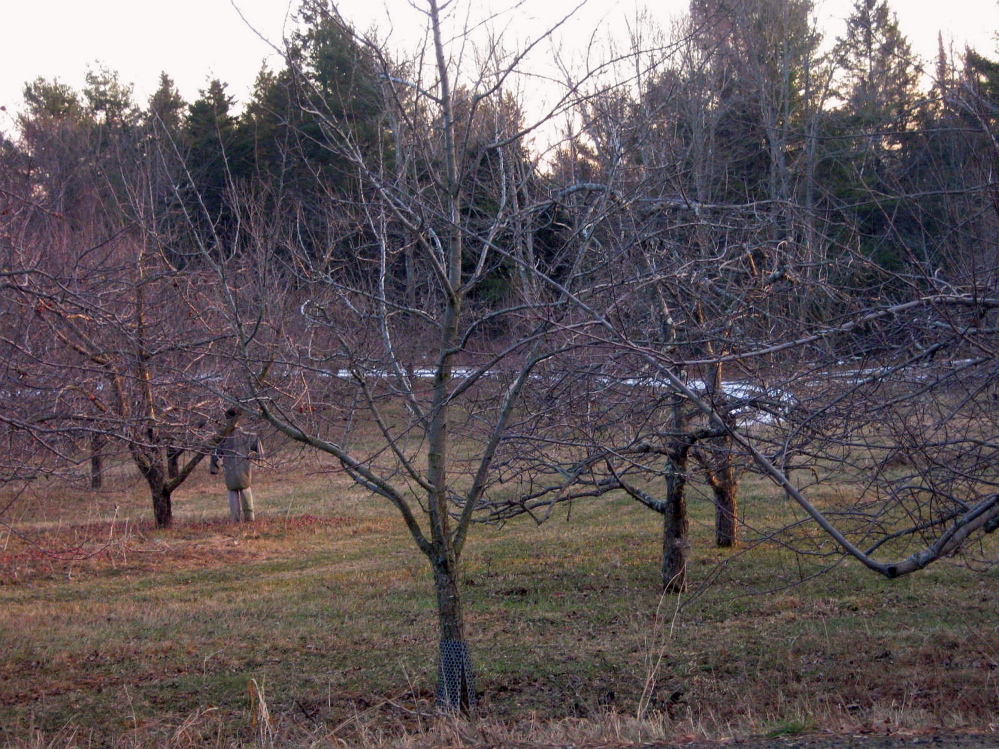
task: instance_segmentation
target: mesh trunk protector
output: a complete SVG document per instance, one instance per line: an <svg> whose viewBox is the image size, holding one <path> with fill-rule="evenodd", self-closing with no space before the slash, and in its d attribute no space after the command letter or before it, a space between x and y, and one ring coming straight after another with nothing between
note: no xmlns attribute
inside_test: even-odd
<svg viewBox="0 0 999 749"><path fill-rule="evenodd" d="M437 702L439 709L450 711L460 710L466 712L472 709L476 702L473 670L468 646L464 641L442 640L440 644L440 651L438 675Z"/></svg>

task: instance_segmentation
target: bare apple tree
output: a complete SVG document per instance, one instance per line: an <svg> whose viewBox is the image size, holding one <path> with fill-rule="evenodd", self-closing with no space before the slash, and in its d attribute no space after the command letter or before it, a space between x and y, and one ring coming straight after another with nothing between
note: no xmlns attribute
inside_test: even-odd
<svg viewBox="0 0 999 749"><path fill-rule="evenodd" d="M357 36L335 10L316 2L309 6L312 31L298 37L306 45L288 59L290 73L301 85L298 104L319 128L316 138L337 166L324 202L306 217L292 197L279 198L279 187L265 199L272 208L263 210L260 195L243 195L249 242L243 249L246 268L283 280L284 309L294 311L266 341L252 320L266 318L250 298L232 295L225 312L242 344L237 368L246 373L247 394L235 400L291 438L333 456L347 476L395 508L433 571L440 633L438 703L448 711L469 711L477 701L460 592L460 562L474 518L495 496L518 491L531 477L518 453L531 426L522 407L526 390L534 388L549 362L571 344L559 330L572 327L561 318L578 313L565 301L598 278L587 269L595 247L581 226L563 222L527 142L574 93L558 94L550 110L529 123L514 95L527 66L549 34L508 53L496 37L475 45L461 5L428 0L416 10L426 27L426 44L412 63L396 63L375 42ZM349 62L335 70L322 67L331 58L315 46L335 43ZM233 262L206 251L205 259L227 283ZM272 221L282 211L302 221Z"/></svg>
<svg viewBox="0 0 999 749"><path fill-rule="evenodd" d="M225 403L197 384L216 376L215 358L225 346L221 324L210 315L218 306L198 303L206 278L176 268L150 229L151 193L143 130L120 86L115 109L85 109L71 91L39 81L28 87L30 111L22 120L22 179L4 190L12 209L4 212L3 266L5 270L4 317L0 325L6 364L3 373L4 396L0 417L19 438L59 455L65 474L71 466L89 461L91 487L100 488L104 452L116 448L126 451L150 489L155 524L167 527L173 520L172 493L235 425L238 413L226 414Z"/></svg>
<svg viewBox="0 0 999 749"><path fill-rule="evenodd" d="M642 102L630 95L590 98L586 141L575 146L575 162L558 165L564 174L588 174L590 192L615 196L587 228L602 246L606 292L602 304L573 300L594 324L586 330L600 357L578 367L576 421L576 448L531 493L496 511L499 518L525 510L544 519L554 503L620 488L666 517L663 587L681 589L686 545L682 490L694 475L687 464L710 444L731 468L752 469L768 477L802 517L790 527L758 527L755 532L833 561L847 554L887 577L904 574L960 551L970 554L997 525L994 462L996 423L990 394L995 372L987 351L993 350L995 257L977 237L994 235L987 179L966 178L959 197L938 187L954 183L938 133L919 154L911 138L888 131L875 186L863 170L872 164L840 149L852 113L832 111L824 101L829 73L816 91L819 66L808 57L815 46L800 3L767 2L745 5L767 13L794 6L800 36L777 48L802 56L779 58L774 68L734 65L734 54L766 53L775 46L739 36L756 28L750 24L715 24L704 28L740 44L719 47L720 68L701 52L692 68L665 66ZM933 212L939 194L967 206L967 217L950 227L953 206ZM702 88L700 75L724 72L716 89ZM901 165L936 158L934 173ZM697 10L725 11L723 4L703 2ZM964 101L965 119L981 111ZM759 138L741 129L758 125ZM814 523L826 533L816 542Z"/></svg>

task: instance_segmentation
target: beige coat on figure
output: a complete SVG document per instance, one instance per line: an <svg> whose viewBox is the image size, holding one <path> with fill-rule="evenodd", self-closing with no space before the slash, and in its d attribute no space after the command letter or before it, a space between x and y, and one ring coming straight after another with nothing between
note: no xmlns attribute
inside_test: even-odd
<svg viewBox="0 0 999 749"><path fill-rule="evenodd" d="M247 522L255 520L251 487L253 462L249 456L256 455L258 459L264 457L262 444L256 435L235 433L224 438L216 447L211 457L210 466L210 473L217 474L219 470L219 462L223 466L231 519L235 522Z"/></svg>

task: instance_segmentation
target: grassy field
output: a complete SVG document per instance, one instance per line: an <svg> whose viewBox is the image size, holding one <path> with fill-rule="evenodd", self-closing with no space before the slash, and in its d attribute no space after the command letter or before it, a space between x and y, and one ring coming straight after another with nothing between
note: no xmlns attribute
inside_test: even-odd
<svg viewBox="0 0 999 749"><path fill-rule="evenodd" d="M219 480L202 470L175 496L176 526L155 531L144 485L122 468L101 492L70 490L58 482L39 481L2 499L4 526L0 527L0 737L5 746L425 746L527 741L624 741L832 731L993 730L999 704L999 574L947 562L902 580L884 581L848 562L812 578L831 558L797 556L774 542L725 552L712 548L711 506L693 497L693 590L680 601L658 595L659 517L631 501L615 499L560 509L544 527L525 522L476 528L463 560L466 621L482 696L478 720L447 722L434 716L436 619L430 571L391 509L310 462L290 460L263 470L255 488L259 522L230 525ZM765 486L747 478L742 493L747 520L760 526L785 511Z"/></svg>

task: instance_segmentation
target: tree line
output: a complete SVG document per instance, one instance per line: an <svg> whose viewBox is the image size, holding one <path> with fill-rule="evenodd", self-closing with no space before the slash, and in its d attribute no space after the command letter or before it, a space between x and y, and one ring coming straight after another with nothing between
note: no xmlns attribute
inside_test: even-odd
<svg viewBox="0 0 999 749"><path fill-rule="evenodd" d="M470 709L476 696L461 607L459 562L473 523L527 514L541 522L561 503L625 495L663 516L662 587L678 593L687 587L687 490L697 483L715 504L717 544L729 548L749 533L831 561L846 555L891 578L960 552L972 563L985 553L982 539L998 527L996 314L999 64L970 49L957 56L942 46L931 72L912 53L886 0L856 0L842 37L824 45L810 0L691 0L688 14L666 30L649 19L624 48L592 49L590 68L567 69L549 108L539 113L523 98L550 34L506 49L499 34L480 41L452 5L429 0L418 8L427 33L420 55L402 60L320 0L303 0L279 70L262 69L250 99L240 109L217 80L187 104L166 75L144 108L114 71L90 71L83 91L40 79L26 85L17 136L0 144L3 437L10 447L0 480L13 486L86 459L98 461L107 444L125 450L149 486L157 526L173 522L172 493L242 421L254 421L333 458L355 482L394 507L433 570L441 633L439 700L448 709ZM749 470L769 478L799 521L748 529L739 514L739 480Z"/></svg>

